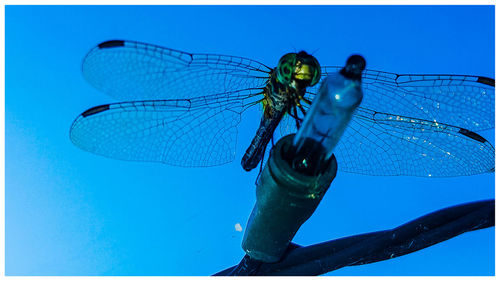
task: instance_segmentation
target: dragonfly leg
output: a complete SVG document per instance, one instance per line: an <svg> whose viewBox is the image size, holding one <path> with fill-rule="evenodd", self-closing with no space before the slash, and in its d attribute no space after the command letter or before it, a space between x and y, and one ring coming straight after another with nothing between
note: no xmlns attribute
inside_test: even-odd
<svg viewBox="0 0 500 281"><path fill-rule="evenodd" d="M295 106L291 108L293 108L293 113L291 112L289 112L290 116L294 118L295 120L297 129L299 129L302 121L304 120L299 117L298 116L296 107Z"/></svg>
<svg viewBox="0 0 500 281"><path fill-rule="evenodd" d="M303 115L305 116L306 115L306 111L302 105L302 104L299 103L297 106L300 110Z"/></svg>
<svg viewBox="0 0 500 281"><path fill-rule="evenodd" d="M304 97L301 97L300 100L303 100L306 104L311 105L312 103L312 101ZM299 103L298 106L301 106Z"/></svg>

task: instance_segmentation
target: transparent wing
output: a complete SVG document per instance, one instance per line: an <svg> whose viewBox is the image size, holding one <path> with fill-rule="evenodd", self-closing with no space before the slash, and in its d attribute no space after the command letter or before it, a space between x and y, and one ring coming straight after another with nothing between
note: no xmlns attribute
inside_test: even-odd
<svg viewBox="0 0 500 281"><path fill-rule="evenodd" d="M81 114L74 122L70 131L70 137L74 144L83 149L97 154L113 158L125 160L162 162L171 165L189 167L202 167L219 165L232 161L235 156L235 148L237 132L237 125L240 121L241 114L247 107L255 104L260 97L260 92L245 90L189 99L124 102L98 106L90 109Z"/></svg>
<svg viewBox="0 0 500 281"><path fill-rule="evenodd" d="M376 111L405 116L448 124L467 129L475 132L494 128L494 79L479 76L457 75L404 75L372 70L365 70L362 79L362 85L364 96L360 106ZM338 71L341 67L324 67L322 70L324 75Z"/></svg>
<svg viewBox="0 0 500 281"><path fill-rule="evenodd" d="M494 148L489 142L474 132L494 128L494 80L489 78L474 76L444 75L401 75L377 71L367 70L363 73L362 86L364 95L362 103L355 113L350 123L335 150L340 170L348 172L376 175L404 175L441 177L478 174L494 170ZM317 85L306 94L305 98L312 101L318 88ZM340 67L325 67L324 75L340 70ZM307 109L308 105L302 104Z"/></svg>
<svg viewBox="0 0 500 281"><path fill-rule="evenodd" d="M279 124L274 136L276 141L281 138L287 135L298 132L297 131L297 124L294 118L287 113L283 117L280 123Z"/></svg>
<svg viewBox="0 0 500 281"><path fill-rule="evenodd" d="M148 44L130 41L114 40L101 43L90 51L84 59L82 67L83 74L87 81L98 89L120 100L148 100L192 98L207 95L234 91L242 89L252 89L264 87L269 75L270 68L256 61L240 57L206 54L193 54Z"/></svg>
<svg viewBox="0 0 500 281"><path fill-rule="evenodd" d="M452 176L470 175L494 171L494 148L490 143L479 135L466 129L424 120L377 112L364 108L358 108L334 152L338 162L339 170L362 174L392 176L399 175L445 177Z"/></svg>

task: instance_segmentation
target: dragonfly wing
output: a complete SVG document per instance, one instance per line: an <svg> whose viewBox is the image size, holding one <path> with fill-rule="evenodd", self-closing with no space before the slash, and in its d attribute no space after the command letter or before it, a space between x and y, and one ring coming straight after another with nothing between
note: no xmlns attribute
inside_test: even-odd
<svg viewBox="0 0 500 281"><path fill-rule="evenodd" d="M297 131L297 125L296 121L293 117L288 114L285 114L282 119L278 126L278 128L276 131L278 134L275 135L275 139L277 140L287 135L298 132Z"/></svg>
<svg viewBox="0 0 500 281"><path fill-rule="evenodd" d="M494 148L489 142L477 134L466 129L430 121L377 112L361 107L356 110L348 127L334 151L337 158L340 170L348 172L375 175L393 176L397 175L442 177L468 175L490 172L494 171Z"/></svg>
<svg viewBox="0 0 500 281"><path fill-rule="evenodd" d="M81 114L74 122L70 131L70 137L74 144L83 149L97 154L117 159L139 161L163 162L171 165L189 167L202 167L219 165L232 161L235 156L235 148L237 132L237 125L240 121L241 113L250 103L251 98L257 98L258 93L249 91L239 91L213 96L209 96L190 99L141 101L117 103L98 106L90 109Z"/></svg>
<svg viewBox="0 0 500 281"><path fill-rule="evenodd" d="M116 40L101 43L90 51L84 59L82 67L83 74L87 81L98 89L120 100L144 100L194 98L203 95L215 94L243 89L263 88L269 76L270 68L256 61L244 58L231 56L204 54L193 54L148 44L130 41Z"/></svg>
<svg viewBox="0 0 500 281"><path fill-rule="evenodd" d="M433 121L441 123L450 124L473 131L479 131L494 128L494 79L479 76L457 75L404 75L372 70L364 70L362 80L362 85L364 96L361 106L379 112L383 112ZM323 75L338 71L341 67L323 67Z"/></svg>

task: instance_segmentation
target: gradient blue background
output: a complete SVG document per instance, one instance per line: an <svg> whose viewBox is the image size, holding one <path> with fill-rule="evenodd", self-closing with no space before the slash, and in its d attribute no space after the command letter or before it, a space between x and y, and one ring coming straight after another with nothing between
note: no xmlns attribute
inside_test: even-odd
<svg viewBox="0 0 500 281"><path fill-rule="evenodd" d="M244 229L255 200L254 183L258 171L244 172L238 163L259 123L259 110L247 112L240 126L236 162L213 168L178 168L156 163L125 162L106 158L82 151L71 143L68 134L71 123L78 114L93 106L115 101L88 85L81 75L81 62L86 53L98 43L111 39L126 39L146 42L186 51L216 53L249 57L273 67L284 53L301 50L311 51L323 65L342 65L350 54L359 53L365 56L369 68L399 73L473 74L494 77L494 6L447 6L420 6L394 7L388 6L246 7L149 6L109 7L6 6L6 275L209 275L236 264L244 254L240 245L243 233L235 230L234 225L239 222ZM407 177L377 177L340 173L316 212L297 233L294 242L305 245L362 233L392 228L422 215L451 205L494 197L494 174L438 179ZM494 227L465 234L424 250L391 260L333 271L330 275L494 275ZM494 135L491 131L482 133L492 144Z"/></svg>

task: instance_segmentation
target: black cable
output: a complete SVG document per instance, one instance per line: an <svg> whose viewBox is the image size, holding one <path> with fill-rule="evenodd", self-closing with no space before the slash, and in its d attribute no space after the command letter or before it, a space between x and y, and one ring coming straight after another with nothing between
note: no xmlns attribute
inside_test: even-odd
<svg viewBox="0 0 500 281"><path fill-rule="evenodd" d="M254 274L259 275L319 275L347 266L359 265L376 262L408 254L452 238L466 232L494 226L494 199L459 205L439 210L416 219L391 230L380 231L347 237L305 247L301 247L293 244L278 263L262 263ZM234 267L220 272L214 275L227 275Z"/></svg>
<svg viewBox="0 0 500 281"><path fill-rule="evenodd" d="M245 255L238 265L234 267L232 267L232 271L228 272L227 276L250 276L257 275L257 273L262 262L251 258L250 256L246 255Z"/></svg>

